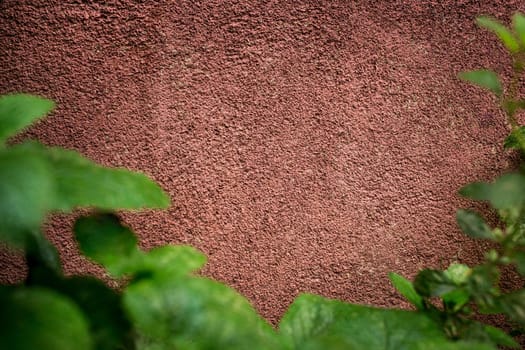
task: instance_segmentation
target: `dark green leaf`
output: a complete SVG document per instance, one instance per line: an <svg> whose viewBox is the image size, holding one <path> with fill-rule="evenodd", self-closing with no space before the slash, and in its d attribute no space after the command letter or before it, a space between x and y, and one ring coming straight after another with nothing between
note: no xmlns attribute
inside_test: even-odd
<svg viewBox="0 0 525 350"><path fill-rule="evenodd" d="M137 239L131 230L120 222L119 218L112 214L97 214L89 216L82 217L77 220L74 227L75 236L79 243L82 253L105 267L114 277L121 277L125 275L145 274L166 275L172 278L189 274L200 269L206 263L206 256L194 248L187 246L165 246L153 249L146 253L140 250L137 245Z"/></svg>
<svg viewBox="0 0 525 350"><path fill-rule="evenodd" d="M255 311L245 299L227 286L205 278L192 277L169 278L144 279L130 285L125 292L124 300L127 309L140 336L140 342L158 349L271 349L281 348L275 332Z"/></svg>
<svg viewBox="0 0 525 350"><path fill-rule="evenodd" d="M459 78L465 81L470 82L480 87L487 89L491 91L498 96L501 96L503 92L503 89L498 77L497 74L492 71L488 70L477 70L473 71L463 72L459 74Z"/></svg>
<svg viewBox="0 0 525 350"><path fill-rule="evenodd" d="M490 199L491 187L489 184L481 182L476 182L468 184L460 189L459 194L465 197L475 200L488 200L489 197Z"/></svg>
<svg viewBox="0 0 525 350"><path fill-rule="evenodd" d="M78 207L94 207L104 210L154 208L165 208L169 206L169 199L159 186L145 175L123 169L113 169L100 166L88 160L76 152L57 148L50 148L45 152L52 166L57 185L57 199L54 209L67 212Z"/></svg>
<svg viewBox="0 0 525 350"><path fill-rule="evenodd" d="M516 252L513 254L513 258L516 264L517 271L523 276L525 276L525 252L519 251L521 252Z"/></svg>
<svg viewBox="0 0 525 350"><path fill-rule="evenodd" d="M133 232L127 227L122 225L118 217L112 214L95 214L90 216L81 217L75 222L74 229L75 236L79 244L82 253L94 261L104 266L112 276L119 277L136 271L136 266L140 264L144 254L138 249L137 240Z"/></svg>
<svg viewBox="0 0 525 350"><path fill-rule="evenodd" d="M504 143L504 148L521 149L520 139L520 137L523 141L525 145L525 127L521 126L513 131L510 135L505 138Z"/></svg>
<svg viewBox="0 0 525 350"><path fill-rule="evenodd" d="M521 289L521 290L511 293L506 294L500 297L499 302L501 308L506 315L511 319L519 323L523 328L525 325L525 289Z"/></svg>
<svg viewBox="0 0 525 350"><path fill-rule="evenodd" d="M8 137L12 136L22 130L36 120L42 117L52 110L54 106L54 102L40 97L24 94L0 95L0 145L4 143Z"/></svg>
<svg viewBox="0 0 525 350"><path fill-rule="evenodd" d="M31 235L28 235L26 246L26 260L28 268L28 274L27 281L37 277L35 275L52 273L51 274L58 276L62 274L62 270L60 258L58 251L55 246L51 243L38 231L34 231Z"/></svg>
<svg viewBox="0 0 525 350"><path fill-rule="evenodd" d="M104 284L103 282L92 277L83 277L77 276L65 278L50 269L42 268L39 265L40 269L34 269L27 283L32 286L45 287L67 297L74 302L83 311L84 315L87 319L91 336L96 349L106 350L117 349L132 349L133 340L132 335L132 327L124 311L122 303L121 295Z"/></svg>
<svg viewBox="0 0 525 350"><path fill-rule="evenodd" d="M492 326L484 325L484 330L490 339L495 345L499 345L511 348L519 349L520 345L510 336L506 333L500 329Z"/></svg>
<svg viewBox="0 0 525 350"><path fill-rule="evenodd" d="M19 247L24 247L28 234L38 230L54 198L54 186L49 167L45 159L36 152L34 146L29 144L23 144L6 149L0 150L0 240Z"/></svg>
<svg viewBox="0 0 525 350"><path fill-rule="evenodd" d="M459 209L456 214L456 219L458 224L462 231L472 238L476 238L489 239L494 240L494 237L490 228L485 222L481 216L477 213L469 210Z"/></svg>
<svg viewBox="0 0 525 350"><path fill-rule="evenodd" d="M67 298L43 288L16 288L0 287L0 303L1 307L0 320L0 349L32 350L36 349L47 350L67 350L76 349L80 350L92 348L87 323L80 309Z"/></svg>
<svg viewBox="0 0 525 350"><path fill-rule="evenodd" d="M318 296L305 294L298 297L290 307L280 323L279 329L282 336L289 339L289 348L294 349L330 349L330 345L336 340L339 344L339 348L354 349L389 349L396 350L411 349L448 349L452 350L467 349L494 349L493 347L473 343L451 342L446 339L439 325L423 314L419 313L399 310L388 310L349 304L335 300L329 300Z"/></svg>
<svg viewBox="0 0 525 350"><path fill-rule="evenodd" d="M424 305L423 300L417 293L414 288L412 282L400 275L392 272L389 273L389 278L392 283L399 293L402 295L411 303L418 309L420 310L424 309Z"/></svg>
<svg viewBox="0 0 525 350"><path fill-rule="evenodd" d="M451 281L443 271L428 269L424 269L419 272L415 279L414 284L415 289L418 294L424 297L441 296L452 291L456 289L457 287L453 281Z"/></svg>
<svg viewBox="0 0 525 350"><path fill-rule="evenodd" d="M477 22L479 26L483 27L495 33L504 45L511 53L515 53L519 51L519 45L515 37L511 31L497 20L486 16L482 16L477 18Z"/></svg>
<svg viewBox="0 0 525 350"><path fill-rule="evenodd" d="M462 288L457 288L459 289L454 290L443 295L442 296L443 301L449 310L451 310L454 312L458 312L462 308L469 302L471 297L469 292Z"/></svg>
<svg viewBox="0 0 525 350"><path fill-rule="evenodd" d="M83 312L87 319L94 345L97 350L129 349L133 343L132 334L132 326L125 313L123 308L121 295L108 287L101 281L91 277L81 277L77 276L65 279L49 287L72 299Z"/></svg>
<svg viewBox="0 0 525 350"><path fill-rule="evenodd" d="M521 44L522 47L525 48L525 17L523 14L519 13L515 13L513 16L513 26L515 31L517 35L520 40Z"/></svg>
<svg viewBox="0 0 525 350"><path fill-rule="evenodd" d="M497 302L497 297L499 293L497 286L498 286L499 276L499 269L494 266L486 264L487 265L480 265L473 268L467 283L466 287L468 291L473 297L482 313L496 313L500 312Z"/></svg>

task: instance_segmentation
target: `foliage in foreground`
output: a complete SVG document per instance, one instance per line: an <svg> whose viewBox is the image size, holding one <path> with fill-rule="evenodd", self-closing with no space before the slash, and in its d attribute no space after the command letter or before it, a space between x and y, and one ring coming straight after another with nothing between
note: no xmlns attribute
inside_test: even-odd
<svg viewBox="0 0 525 350"><path fill-rule="evenodd" d="M0 286L0 348L11 349L371 349L495 349L498 345L519 348L513 338L497 328L475 321L477 313L502 314L514 323L516 332L523 331L525 324L525 289L504 292L499 289L500 268L508 266L515 267L518 273L525 277L525 175L521 173L505 174L491 183L473 183L462 188L460 193L469 198L488 202L500 214L501 227L491 228L477 212L459 209L457 216L458 225L470 237L492 241L499 248L488 251L485 262L473 268L456 262L444 271L429 269L420 271L413 283L397 274L390 274L391 283L416 307L415 311L377 308L352 304L308 294L298 296L275 330L258 315L246 299L226 285L195 274L207 261L203 254L189 246L163 246L145 252L138 247L136 235L111 211L125 209L166 208L170 201L159 186L142 174L99 166L75 152L42 145L32 140L9 146L8 139L52 110L53 102L35 96L19 94L0 96L0 241L25 252L28 269L27 279L18 286ZM517 13L513 18L513 32L497 22L485 17L478 19L478 23L496 33L513 56L515 77L508 90L504 90L495 72L484 70L462 73L461 78L492 91L498 98L513 128L504 146L525 152L525 128L516 124L516 113L525 107L525 101L517 98L517 84L525 66L525 17ZM122 287L115 291L94 277L82 276L64 277L57 251L39 230L49 213L72 211L77 208L91 208L94 212L77 218L74 227L74 235L83 254L103 266L112 277L119 280Z"/></svg>

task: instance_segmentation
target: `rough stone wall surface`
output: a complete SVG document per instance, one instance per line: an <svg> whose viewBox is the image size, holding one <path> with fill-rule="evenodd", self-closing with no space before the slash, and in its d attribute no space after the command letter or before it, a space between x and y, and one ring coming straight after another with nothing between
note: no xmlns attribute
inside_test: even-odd
<svg viewBox="0 0 525 350"><path fill-rule="evenodd" d="M491 96L456 79L458 71L488 66L508 77L509 59L492 35L476 27L473 19L480 14L491 14L506 22L515 10L525 11L524 1L290 1L37 1L0 0L0 93L25 91L55 99L59 105L53 115L25 134L49 144L72 148L103 164L143 171L159 182L170 195L173 205L169 210L124 214L146 248L164 244L192 244L210 257L204 273L237 288L266 317L275 323L298 293L305 291L354 302L381 305L404 305L387 280L387 271L397 271L411 278L421 267L440 267L454 260L473 262L480 258L483 246L464 237L455 226L455 208L473 205L457 196L457 189L469 181L490 179L512 166L512 154L502 152L501 144L507 129L503 116ZM70 234L70 217L56 217L48 224L48 236L58 245L68 273L101 272L80 256ZM0 280L14 282L24 275L21 261L5 250L0 256Z"/></svg>

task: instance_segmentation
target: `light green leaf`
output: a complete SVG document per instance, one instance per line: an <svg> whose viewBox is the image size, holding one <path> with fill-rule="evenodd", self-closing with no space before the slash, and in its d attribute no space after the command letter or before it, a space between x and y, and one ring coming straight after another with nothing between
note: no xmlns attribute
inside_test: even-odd
<svg viewBox="0 0 525 350"><path fill-rule="evenodd" d="M15 135L36 120L43 117L55 107L53 101L26 94L12 94L0 96L0 145L4 143L8 137Z"/></svg>
<svg viewBox="0 0 525 350"><path fill-rule="evenodd" d="M464 264L456 263L452 263L444 272L445 276L451 281L457 285L465 284L468 280L468 279L472 272L471 268Z"/></svg>
<svg viewBox="0 0 525 350"><path fill-rule="evenodd" d="M164 275L171 278L187 275L197 271L203 267L207 260L206 256L196 249L190 246L171 246L169 245L155 248L146 253L141 263L140 268L141 271L150 271L157 275Z"/></svg>
<svg viewBox="0 0 525 350"><path fill-rule="evenodd" d="M461 209L458 209L456 215L456 219L458 224L462 231L472 238L477 238L494 240L494 237L490 228L479 214L473 211Z"/></svg>
<svg viewBox="0 0 525 350"><path fill-rule="evenodd" d="M442 332L440 326L422 313L399 310L389 310L350 304L335 300L329 300L316 295L303 294L297 298L286 313L279 325L279 329L282 336L289 339L290 347L294 349L330 349L329 345L335 342L339 343L339 349L382 349L386 350L445 349L464 350L495 349L487 345L448 341Z"/></svg>
<svg viewBox="0 0 525 350"><path fill-rule="evenodd" d="M169 198L156 183L143 174L129 171L124 169L113 169L100 166L90 161L76 152L59 148L49 148L45 153L50 161L57 186L57 199L54 209L67 212L79 207L94 207L104 210L154 208L165 208L169 206Z"/></svg>
<svg viewBox="0 0 525 350"><path fill-rule="evenodd" d="M18 247L24 247L28 236L32 232L37 232L46 214L54 199L54 182L46 159L36 152L32 144L23 144L0 150L0 240Z"/></svg>
<svg viewBox="0 0 525 350"><path fill-rule="evenodd" d="M524 48L525 50L525 17L523 14L519 13L515 13L512 18L513 22L513 26L515 31L517 35L520 40L522 48Z"/></svg>
<svg viewBox="0 0 525 350"><path fill-rule="evenodd" d="M512 131L510 135L505 138L504 143L504 148L507 149L511 148L514 149L522 149L522 147L520 143L520 137L523 141L525 145L525 126L522 126Z"/></svg>
<svg viewBox="0 0 525 350"><path fill-rule="evenodd" d="M79 243L80 249L82 253L94 261L104 266L112 276L117 277L132 273L136 271L136 266L140 264L144 254L138 249L137 240L133 232L127 227L122 225L118 217L112 214L96 214L91 216L81 217L75 222L74 229L75 237Z"/></svg>
<svg viewBox="0 0 525 350"><path fill-rule="evenodd" d="M126 290L124 296L125 305L139 334L141 343L148 344L148 348L161 349L281 349L279 341L274 331L255 311L246 299L225 285L205 278L194 277L166 278L143 279L130 285Z"/></svg>
<svg viewBox="0 0 525 350"><path fill-rule="evenodd" d="M424 309L424 305L423 300L417 293L414 288L412 282L408 280L402 276L396 273L390 272L389 274L389 278L392 283L398 292L402 295L411 303L418 309L420 310Z"/></svg>
<svg viewBox="0 0 525 350"><path fill-rule="evenodd" d="M2 311L0 315L0 349L32 350L36 349L47 350L69 350L73 349L84 350L92 348L92 343L88 329L88 324L79 308L67 298L43 288L18 288L0 287L0 307Z"/></svg>
<svg viewBox="0 0 525 350"><path fill-rule="evenodd" d="M519 45L515 37L511 31L496 19L484 16L481 16L476 19L478 25L491 31L496 34L501 41L504 45L511 53L515 53L519 51Z"/></svg>
<svg viewBox="0 0 525 350"><path fill-rule="evenodd" d="M480 87L487 89L491 91L498 96L501 96L503 92L503 89L498 77L497 74L492 71L488 70L476 70L474 71L462 72L458 75L460 79L465 81L470 82Z"/></svg>
<svg viewBox="0 0 525 350"><path fill-rule="evenodd" d="M494 208L499 209L511 209L516 207L520 207L525 199L525 176L517 173L510 173L502 176L495 180L492 184L480 183L475 183L467 185L460 190L460 194L467 197L478 200L484 200L489 201Z"/></svg>

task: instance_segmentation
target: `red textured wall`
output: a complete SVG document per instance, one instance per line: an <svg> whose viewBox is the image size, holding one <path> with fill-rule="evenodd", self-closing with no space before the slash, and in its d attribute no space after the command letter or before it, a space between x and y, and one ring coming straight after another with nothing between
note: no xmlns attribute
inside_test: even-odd
<svg viewBox="0 0 525 350"><path fill-rule="evenodd" d="M445 265L455 259L471 262L479 258L483 248L464 237L455 226L455 208L471 204L455 196L458 188L467 182L491 178L511 166L511 154L502 152L501 144L507 130L503 117L490 96L455 79L460 70L489 66L505 73L510 59L492 36L474 26L474 17L485 12L506 21L515 10L525 11L523 1L428 1L52 1L0 0L1 93L20 91L37 93L58 101L56 113L27 133L46 143L73 148L104 164L144 171L159 182L171 196L173 204L169 210L126 215L145 247L182 243L194 245L210 257L205 273L229 284L247 296L264 316L275 322L299 291L309 291L350 301L380 305L403 305L385 276L389 270L412 276L421 267ZM68 272L95 271L78 254L70 233L70 218L56 218L49 226L49 236L58 244ZM0 280L12 282L22 277L21 261L5 250L0 257Z"/></svg>

